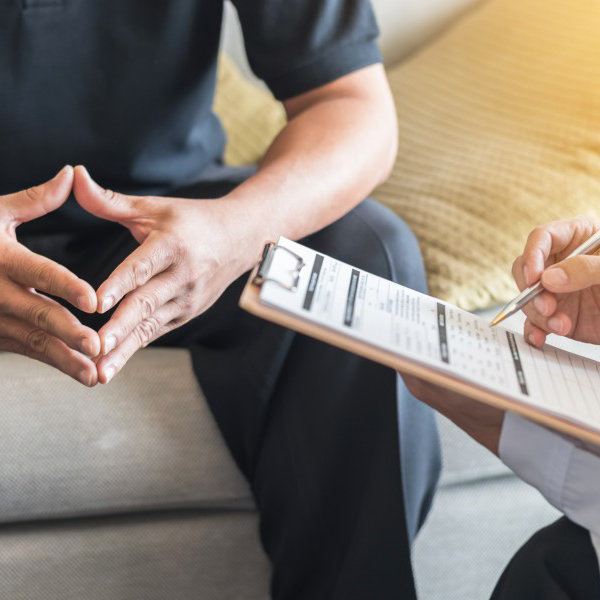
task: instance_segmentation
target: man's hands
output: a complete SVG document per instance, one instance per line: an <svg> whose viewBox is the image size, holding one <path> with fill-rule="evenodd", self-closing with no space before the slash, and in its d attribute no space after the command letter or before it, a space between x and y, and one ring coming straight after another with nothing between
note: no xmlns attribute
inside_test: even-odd
<svg viewBox="0 0 600 600"><path fill-rule="evenodd" d="M366 67L285 101L288 123L266 153L256 173L224 198L217 201L127 197L104 192L93 183L83 168L76 168L73 183L78 202L93 214L122 224L129 229L141 245L98 289L100 313L118 304L115 314L100 332L101 356L95 359L99 381L105 383L119 371L136 349L206 310L232 281L252 266L265 240L285 236L291 239L301 239L335 221L368 195L387 175L392 166L397 144L396 116L392 96L382 66L378 64Z"/></svg>
<svg viewBox="0 0 600 600"><path fill-rule="evenodd" d="M600 344L600 257L595 255L566 258L573 250L600 228L600 222L592 218L579 217L550 223L537 227L529 236L522 255L517 258L513 266L513 275L520 290L534 283L540 278L546 290L526 306L523 310L527 317L524 333L529 342L538 347L544 344L547 334L553 333L573 338L585 342Z"/></svg>
<svg viewBox="0 0 600 600"><path fill-rule="evenodd" d="M230 202L224 199L218 201L171 198L126 196L103 189L92 180L85 168L77 166L74 177L74 194L80 205L95 216L119 223L128 228L140 245L110 276L97 291L99 312L103 313L119 304L110 320L99 332L102 348L101 356L96 359L99 381L104 384L114 377L137 350L202 313L214 303L228 285L252 265L255 253L231 252L234 248L246 247L243 231L252 229L229 216Z"/></svg>
<svg viewBox="0 0 600 600"><path fill-rule="evenodd" d="M59 297L86 312L94 312L97 306L96 295L91 286L60 265L27 249L16 240L16 228L22 223L42 216L56 209L66 201L72 189L73 171L72 167L65 167L54 179L44 184L18 193L0 196L0 350L22 354L52 365L89 387L97 383L97 373L95 363L87 357L95 355L100 351L100 341L97 333L81 324L69 311L43 293Z"/></svg>
<svg viewBox="0 0 600 600"><path fill-rule="evenodd" d="M232 202L125 196L102 189L90 177L83 166L66 167L52 180L40 186L0 198L0 350L24 354L50 364L88 386L108 382L138 349L202 313L214 303L228 285L252 265L254 254L230 251L237 246L246 247L245 224L230 218L229 212ZM15 231L21 223L40 217L56 209L66 201L72 190L81 206L96 216L119 223L128 228L140 245L110 276L97 291L62 266L30 251L17 241ZM72 313L43 293L62 298L85 312L105 312L118 305L110 320L98 333L82 325Z"/></svg>

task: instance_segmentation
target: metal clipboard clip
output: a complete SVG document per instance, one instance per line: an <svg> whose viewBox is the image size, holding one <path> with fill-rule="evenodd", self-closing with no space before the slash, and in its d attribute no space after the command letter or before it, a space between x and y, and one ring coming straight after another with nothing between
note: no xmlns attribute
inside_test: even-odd
<svg viewBox="0 0 600 600"><path fill-rule="evenodd" d="M253 280L254 284L259 286L268 281L272 281L285 289L293 292L297 291L301 271L305 265L304 260L300 256L284 246L280 246L273 242L269 242L264 247L261 260L260 260L257 272ZM296 263L294 267L286 271L290 276L290 282L282 281L269 275L269 271L275 256L278 251L283 251L295 259Z"/></svg>

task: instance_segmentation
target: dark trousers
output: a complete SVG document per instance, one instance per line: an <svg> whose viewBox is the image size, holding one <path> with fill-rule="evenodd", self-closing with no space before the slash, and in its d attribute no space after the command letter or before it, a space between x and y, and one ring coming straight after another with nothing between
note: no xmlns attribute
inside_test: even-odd
<svg viewBox="0 0 600 600"><path fill-rule="evenodd" d="M589 532L564 517L544 528L532 536L513 558L502 575L490 600L597 600L600 596L600 573L598 559L590 539Z"/></svg>
<svg viewBox="0 0 600 600"><path fill-rule="evenodd" d="M272 595L275 599L379 600L415 598L409 547L430 506L440 468L439 445L432 413L410 396L394 371L254 317L240 310L237 304L246 276L231 285L216 304L204 314L157 341L160 345L189 347L199 382L236 462L250 482L260 514L261 539L273 565ZM425 290L425 279L417 242L403 221L373 201L366 201L339 221L302 241L305 245L418 290ZM30 234L21 240L33 250L54 258L97 287L136 245L127 230L100 222L97 227L81 232ZM182 196L202 198L219 197L237 185L247 172L220 169L207 181L178 192ZM98 329L106 318L76 313L87 324Z"/></svg>

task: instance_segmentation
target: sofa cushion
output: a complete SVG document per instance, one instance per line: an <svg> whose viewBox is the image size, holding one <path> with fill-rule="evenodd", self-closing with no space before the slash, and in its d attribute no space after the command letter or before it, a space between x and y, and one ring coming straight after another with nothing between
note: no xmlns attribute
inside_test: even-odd
<svg viewBox="0 0 600 600"><path fill-rule="evenodd" d="M509 561L523 543L538 529L561 516L535 489L515 478L485 481L442 489L436 496L433 508L413 547L413 560L418 597L428 600L476 600L489 598L495 584Z"/></svg>
<svg viewBox="0 0 600 600"><path fill-rule="evenodd" d="M0 523L124 512L128 511L187 507L212 509L219 508L253 507L248 485L232 460L193 374L189 352L182 349L159 349L143 349L132 358L126 371L106 386L88 389L49 367L14 354L0 354L0 380L2 384L0 401Z"/></svg>
<svg viewBox="0 0 600 600"><path fill-rule="evenodd" d="M252 512L215 512L179 511L175 513L148 513L139 515L4 526L0 527L0 598L8 600L267 600L269 596L270 565L259 543L257 514Z"/></svg>
<svg viewBox="0 0 600 600"><path fill-rule="evenodd" d="M274 138L286 123L285 112L282 105L266 89L248 81L230 59L225 55L220 55L217 88L213 108L223 124L227 137L224 159L227 164L236 166L257 164Z"/></svg>
<svg viewBox="0 0 600 600"><path fill-rule="evenodd" d="M374 195L406 219L418 236L424 255L432 294L470 309L507 301L516 291L509 271L513 260L521 251L527 234L535 225L575 214L600 215L600 34L600 5L594 0L491 0L473 11L446 34L412 60L388 72L396 100L400 124L399 153L392 176Z"/></svg>
<svg viewBox="0 0 600 600"><path fill-rule="evenodd" d="M504 477L514 477L511 471L493 454L475 441L445 417L436 414L441 443L443 467L440 483L441 487L464 485Z"/></svg>
<svg viewBox="0 0 600 600"><path fill-rule="evenodd" d="M400 126L398 158L391 177L373 195L404 218L417 234L425 258L431 294L471 310L505 302L516 293L510 273L511 262L521 252L527 232L540 223L577 214L600 215L600 146L598 128L600 109L600 10L595 0L492 0L475 9L438 40L410 60L388 71L398 110ZM226 156L232 163L257 161L284 122L280 106L263 90L254 89L227 63L222 63L220 93L224 100L230 88L243 86L233 110L218 98L216 108L224 117L230 141Z"/></svg>

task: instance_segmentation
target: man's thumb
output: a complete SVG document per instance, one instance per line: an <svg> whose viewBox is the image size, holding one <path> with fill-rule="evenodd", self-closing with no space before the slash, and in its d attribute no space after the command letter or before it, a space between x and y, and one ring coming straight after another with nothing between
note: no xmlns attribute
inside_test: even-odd
<svg viewBox="0 0 600 600"><path fill-rule="evenodd" d="M73 168L67 164L51 181L5 196L1 201L0 205L8 208L10 219L18 225L24 222L30 221L48 214L63 205L71 193L73 181Z"/></svg>
<svg viewBox="0 0 600 600"><path fill-rule="evenodd" d="M86 211L100 218L111 221L123 223L135 217L137 213L136 209L135 211L137 198L128 196L105 189L99 186L91 177L85 167L81 166L76 166L74 172L74 177L73 188L76 200Z"/></svg>
<svg viewBox="0 0 600 600"><path fill-rule="evenodd" d="M546 269L542 276L542 284L549 291L555 293L564 293L578 291L596 285L600 284L600 256L592 255L581 255L568 258L553 266Z"/></svg>

